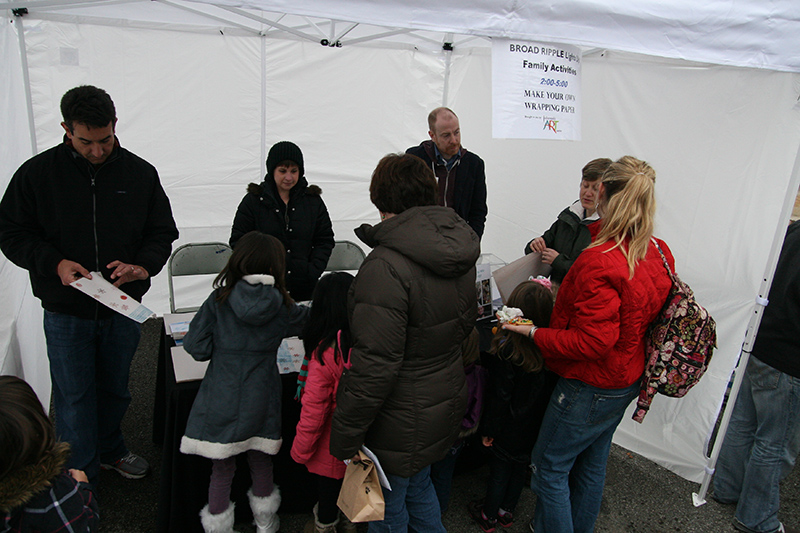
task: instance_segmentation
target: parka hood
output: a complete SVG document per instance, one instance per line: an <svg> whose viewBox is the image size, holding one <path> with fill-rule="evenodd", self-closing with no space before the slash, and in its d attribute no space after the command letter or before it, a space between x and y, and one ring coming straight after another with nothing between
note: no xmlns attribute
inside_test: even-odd
<svg viewBox="0 0 800 533"><path fill-rule="evenodd" d="M236 316L245 323L256 325L266 323L276 315L283 304L283 297L279 291L274 288L274 277L269 275L248 275L235 285L227 300Z"/></svg>
<svg viewBox="0 0 800 533"><path fill-rule="evenodd" d="M396 251L440 276L449 278L461 276L474 266L480 254L480 242L477 235L451 208L436 206L424 206L411 208L376 225L364 224L355 230L356 235L367 245L373 248L380 245Z"/></svg>
<svg viewBox="0 0 800 533"><path fill-rule="evenodd" d="M247 189L248 193L261 197L262 199L269 198L272 203L277 203L279 198L277 188L274 179L269 179L267 176L261 184L249 183ZM309 185L305 176L301 176L290 192L290 199L302 194L321 195L322 191L320 187L316 185Z"/></svg>
<svg viewBox="0 0 800 533"><path fill-rule="evenodd" d="M6 476L0 483L0 511L8 512L27 503L37 494L51 485L51 480L61 473L69 456L69 445L60 441L36 463L23 468Z"/></svg>

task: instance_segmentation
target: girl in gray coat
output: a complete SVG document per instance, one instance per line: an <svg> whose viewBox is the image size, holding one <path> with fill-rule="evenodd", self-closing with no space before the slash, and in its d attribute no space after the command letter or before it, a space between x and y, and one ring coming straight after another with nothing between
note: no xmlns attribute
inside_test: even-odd
<svg viewBox="0 0 800 533"><path fill-rule="evenodd" d="M271 456L277 453L281 445L281 384L277 363L277 350L283 338L300 334L309 309L296 305L285 289L285 252L279 239L253 230L241 238L227 264L214 281L214 290L196 314L184 339L184 348L197 360L210 362L190 414L180 448L182 453L199 455L213 460L209 491L209 503L199 513L205 532L232 532L235 505L229 499L237 455L247 453L253 484L248 494L258 533L276 533L279 528L278 510L280 503L279 488L273 485Z"/></svg>

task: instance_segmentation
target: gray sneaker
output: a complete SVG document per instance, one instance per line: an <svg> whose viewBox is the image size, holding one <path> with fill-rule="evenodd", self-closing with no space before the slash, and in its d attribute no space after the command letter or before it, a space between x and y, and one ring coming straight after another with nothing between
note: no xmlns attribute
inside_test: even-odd
<svg viewBox="0 0 800 533"><path fill-rule="evenodd" d="M101 463L101 468L105 470L113 470L117 472L122 476L129 479L140 479L144 477L149 473L150 467L146 460L129 451L125 456L113 463L109 464L105 464Z"/></svg>

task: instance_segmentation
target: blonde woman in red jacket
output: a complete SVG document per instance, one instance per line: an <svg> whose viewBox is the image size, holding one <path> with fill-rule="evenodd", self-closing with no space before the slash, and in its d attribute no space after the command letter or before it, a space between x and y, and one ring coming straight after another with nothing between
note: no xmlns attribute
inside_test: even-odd
<svg viewBox="0 0 800 533"><path fill-rule="evenodd" d="M577 259L565 278L558 293L549 328L505 325L505 328L527 336L541 349L547 367L561 376L550 400L532 457L533 474L531 485L538 498L531 529L538 533L591 533L601 505L607 459L613 434L627 407L637 395L645 364L644 337L646 330L665 302L671 282L652 237L655 211L655 172L647 163L626 155L611 165L603 175L600 193L601 223L591 226L593 242ZM674 260L665 242L657 240L673 269Z"/></svg>

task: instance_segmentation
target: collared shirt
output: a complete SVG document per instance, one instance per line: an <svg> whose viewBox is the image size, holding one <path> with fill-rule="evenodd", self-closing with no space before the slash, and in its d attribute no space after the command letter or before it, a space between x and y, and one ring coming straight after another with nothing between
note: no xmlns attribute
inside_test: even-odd
<svg viewBox="0 0 800 533"><path fill-rule="evenodd" d="M444 165L449 172L461 156L461 147L453 157L448 160L444 158L434 142L434 149L437 159L439 163Z"/></svg>

